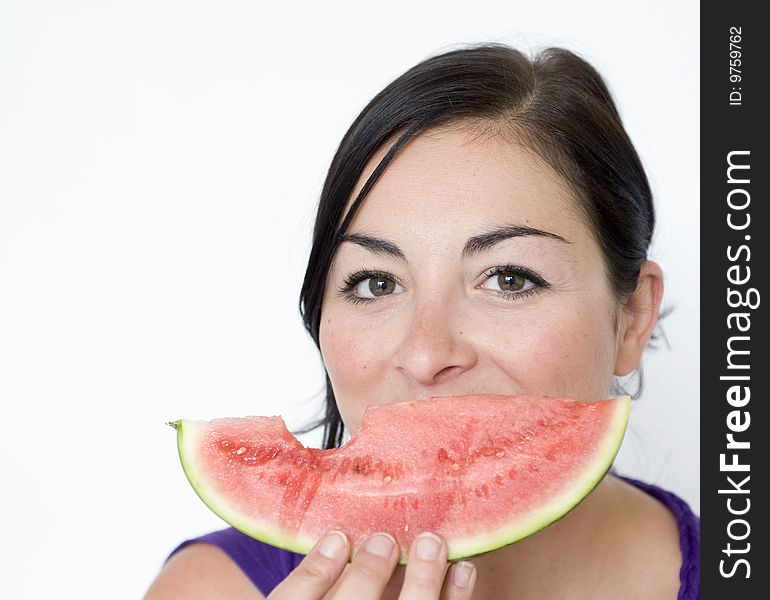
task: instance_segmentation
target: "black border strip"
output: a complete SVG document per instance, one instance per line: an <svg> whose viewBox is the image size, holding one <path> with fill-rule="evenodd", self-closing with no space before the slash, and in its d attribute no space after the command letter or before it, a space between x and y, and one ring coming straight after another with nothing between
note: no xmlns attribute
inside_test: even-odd
<svg viewBox="0 0 770 600"><path fill-rule="evenodd" d="M767 251L770 221L768 217L768 126L770 107L766 82L770 65L767 42L770 37L770 23L760 17L764 2L735 1L701 4L701 362L701 506L702 528L701 565L702 598L708 599L756 599L770 597L767 556L767 514L770 510L767 491L770 422L768 417L767 374L770 369L767 350L768 330L766 316L770 295L762 301L762 293L770 294L766 281L770 267ZM728 448L731 434L734 445Z"/></svg>

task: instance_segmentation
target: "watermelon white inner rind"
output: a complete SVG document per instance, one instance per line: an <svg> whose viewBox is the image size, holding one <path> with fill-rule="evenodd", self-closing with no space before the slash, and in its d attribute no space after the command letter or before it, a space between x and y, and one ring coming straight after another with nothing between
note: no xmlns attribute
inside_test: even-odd
<svg viewBox="0 0 770 600"><path fill-rule="evenodd" d="M494 550L529 536L564 516L592 491L610 468L624 436L630 410L629 396L589 403L550 398L493 396L467 396L372 407L365 412L360 429L342 448L324 451L306 448L288 432L280 416L176 422L179 454L188 480L204 503L233 527L261 541L305 555L326 530L336 527L348 534L354 552L375 531L389 531L401 545L401 563L405 565L409 544L421 530L432 530L447 539L450 561Z"/></svg>
<svg viewBox="0 0 770 600"><path fill-rule="evenodd" d="M203 502L216 514L233 527L246 534L269 544L306 555L318 540L312 536L299 534L288 535L276 528L275 522L262 520L257 516L245 514L237 509L226 497L215 492L210 483L210 474L205 473L204 463L195 459L201 446L201 434L205 434L208 422L184 420L175 423L178 433L178 447L183 469L191 485Z"/></svg>
<svg viewBox="0 0 770 600"><path fill-rule="evenodd" d="M449 559L456 557L468 557L513 543L537 532L565 515L576 506L594 489L609 470L623 440L630 412L630 396L618 397L618 406L613 415L612 423L609 429L615 434L604 437L581 477L576 478L557 495L553 497L531 513L529 517L491 534L454 540L449 549Z"/></svg>

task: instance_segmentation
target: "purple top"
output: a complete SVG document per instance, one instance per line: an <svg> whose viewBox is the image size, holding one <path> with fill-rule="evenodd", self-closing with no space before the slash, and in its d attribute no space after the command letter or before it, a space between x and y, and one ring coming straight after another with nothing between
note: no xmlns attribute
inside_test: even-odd
<svg viewBox="0 0 770 600"><path fill-rule="evenodd" d="M254 539L232 528L227 528L197 538L186 540L175 549L169 557L188 545L197 542L205 542L215 545L225 552L241 569L265 597L297 566L305 556L271 546ZM680 571L680 588L677 600L700 600L700 518L694 514L688 504L678 496L654 485L625 477L618 477L651 495L669 508L675 517L678 525L682 563Z"/></svg>

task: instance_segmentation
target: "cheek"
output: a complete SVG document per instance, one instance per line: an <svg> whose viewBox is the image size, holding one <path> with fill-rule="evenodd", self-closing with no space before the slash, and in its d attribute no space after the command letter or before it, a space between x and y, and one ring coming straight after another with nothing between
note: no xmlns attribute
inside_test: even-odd
<svg viewBox="0 0 770 600"><path fill-rule="evenodd" d="M344 423L348 428L357 429L358 414L363 411L364 400L371 400L373 389L382 378L382 374L378 372L378 359L383 351L376 342L375 331L368 335L365 328L341 325L342 320L328 315L323 317L319 333L320 349L325 367L331 381L338 407ZM356 398L361 406L354 405Z"/></svg>
<svg viewBox="0 0 770 600"><path fill-rule="evenodd" d="M570 311L561 306L554 310L528 320L518 328L521 334L514 336L504 357L507 371L520 383L527 393L559 396L564 395L583 400L592 400L606 397L611 387L614 369L615 339L611 318L607 313L592 310L588 311L575 307Z"/></svg>

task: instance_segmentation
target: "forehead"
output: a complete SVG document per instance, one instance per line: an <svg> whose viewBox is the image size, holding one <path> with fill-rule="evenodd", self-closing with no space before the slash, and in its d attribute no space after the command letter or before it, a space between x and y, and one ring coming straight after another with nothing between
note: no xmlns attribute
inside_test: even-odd
<svg viewBox="0 0 770 600"><path fill-rule="evenodd" d="M498 135L479 135L466 127L455 126L422 133L405 144L385 169L359 208L348 231L391 229L391 225L397 225L400 232L414 228L424 233L431 223L444 228L449 224L460 230L499 225L503 222L547 229L556 233L567 234L583 225L571 191L565 181L538 156L530 150ZM348 201L348 208L389 148L390 143L378 151L365 168Z"/></svg>

